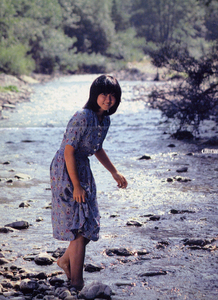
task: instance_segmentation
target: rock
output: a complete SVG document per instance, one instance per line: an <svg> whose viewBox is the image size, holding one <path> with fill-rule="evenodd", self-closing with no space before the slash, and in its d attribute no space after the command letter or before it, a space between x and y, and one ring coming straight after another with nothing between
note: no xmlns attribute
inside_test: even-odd
<svg viewBox="0 0 218 300"><path fill-rule="evenodd" d="M178 214L191 213L195 213L195 211L185 210L181 210L171 209L170 212L172 214Z"/></svg>
<svg viewBox="0 0 218 300"><path fill-rule="evenodd" d="M168 147L172 147L170 148L176 147L175 144L169 144Z"/></svg>
<svg viewBox="0 0 218 300"><path fill-rule="evenodd" d="M64 299L67 300L77 300L77 298L78 300L77 295L70 295L72 296L68 296Z"/></svg>
<svg viewBox="0 0 218 300"><path fill-rule="evenodd" d="M175 171L179 173L186 172L188 171L188 168L187 167L183 167L178 169Z"/></svg>
<svg viewBox="0 0 218 300"><path fill-rule="evenodd" d="M133 255L133 253L127 249L125 248L110 248L112 249L107 249L106 252L107 255L110 256L116 255L121 256L129 256Z"/></svg>
<svg viewBox="0 0 218 300"><path fill-rule="evenodd" d="M142 225L143 224L137 221L131 220L127 222L126 225L128 226L132 226L141 227Z"/></svg>
<svg viewBox="0 0 218 300"><path fill-rule="evenodd" d="M65 254L66 248L58 248L53 252L52 256L55 258L58 258L62 256L63 256L64 252Z"/></svg>
<svg viewBox="0 0 218 300"><path fill-rule="evenodd" d="M58 287L55 291L55 295L62 299L66 299L64 298L71 296L71 292L65 287Z"/></svg>
<svg viewBox="0 0 218 300"><path fill-rule="evenodd" d="M113 218L120 217L120 215L118 214L113 214L109 216L111 217L109 218Z"/></svg>
<svg viewBox="0 0 218 300"><path fill-rule="evenodd" d="M140 274L140 277L145 277L143 276L150 277L163 275L166 275L167 273L168 272L163 270L159 270L157 271L153 271Z"/></svg>
<svg viewBox="0 0 218 300"><path fill-rule="evenodd" d="M3 103L2 107L5 108L14 109L17 107L15 105L6 103Z"/></svg>
<svg viewBox="0 0 218 300"><path fill-rule="evenodd" d="M7 183L13 183L13 181L14 180L10 179L5 182Z"/></svg>
<svg viewBox="0 0 218 300"><path fill-rule="evenodd" d="M156 246L157 249L162 249L166 248L169 244L169 242L167 241L162 241L158 242L158 244Z"/></svg>
<svg viewBox="0 0 218 300"><path fill-rule="evenodd" d="M150 217L149 220L153 221L157 221L160 220L160 216L158 215L154 215Z"/></svg>
<svg viewBox="0 0 218 300"><path fill-rule="evenodd" d="M55 276L56 277L51 277L51 280L50 278L49 282L52 286L56 286L54 285L58 286L62 285L64 282L64 280Z"/></svg>
<svg viewBox="0 0 218 300"><path fill-rule="evenodd" d="M20 284L20 288L21 292L25 293L24 294L28 293L32 293L35 289L38 289L39 285L37 282L37 281L29 279L25 279L23 280L22 280Z"/></svg>
<svg viewBox="0 0 218 300"><path fill-rule="evenodd" d="M19 230L26 229L29 227L29 223L26 221L15 221L15 222L5 225L5 227L11 227Z"/></svg>
<svg viewBox="0 0 218 300"><path fill-rule="evenodd" d="M40 222L44 220L43 219L42 217L38 217L37 219L36 217L36 222Z"/></svg>
<svg viewBox="0 0 218 300"><path fill-rule="evenodd" d="M1 259L0 257L0 265L6 264L10 262L6 259L2 257Z"/></svg>
<svg viewBox="0 0 218 300"><path fill-rule="evenodd" d="M143 159L147 160L151 159L151 157L146 155L144 155L137 160L143 160Z"/></svg>
<svg viewBox="0 0 218 300"><path fill-rule="evenodd" d="M55 295L47 295L42 299L45 300L59 300L59 298L54 296Z"/></svg>
<svg viewBox="0 0 218 300"><path fill-rule="evenodd" d="M119 287L122 286L134 286L134 283L133 283L129 281L120 281L114 284Z"/></svg>
<svg viewBox="0 0 218 300"><path fill-rule="evenodd" d="M19 79L28 84L34 84L39 83L39 81L29 76L25 75L21 75L20 77L19 75Z"/></svg>
<svg viewBox="0 0 218 300"><path fill-rule="evenodd" d="M167 178L167 182L173 182L173 179L171 178Z"/></svg>
<svg viewBox="0 0 218 300"><path fill-rule="evenodd" d="M202 247L206 245L211 243L211 242L207 240L197 239L185 239L184 241L183 239L185 247L186 245L191 246L200 246Z"/></svg>
<svg viewBox="0 0 218 300"><path fill-rule="evenodd" d="M136 252L137 254L137 255L141 256L149 254L149 253L151 253L146 250L140 250Z"/></svg>
<svg viewBox="0 0 218 300"><path fill-rule="evenodd" d="M17 173L17 175L16 173L14 177L18 179L19 180L29 180L31 177L29 175L21 173Z"/></svg>
<svg viewBox="0 0 218 300"><path fill-rule="evenodd" d="M23 202L21 203L20 203L19 207L25 208L23 207L29 207L31 205L27 202Z"/></svg>
<svg viewBox="0 0 218 300"><path fill-rule="evenodd" d="M47 291L51 290L51 288L50 284L46 283L48 282L42 281L37 282L39 283L38 291L41 293L45 293L45 291Z"/></svg>
<svg viewBox="0 0 218 300"><path fill-rule="evenodd" d="M185 131L177 130L177 132L171 135L171 137L176 138L178 140L193 139L194 136L193 135L190 131L184 130Z"/></svg>
<svg viewBox="0 0 218 300"><path fill-rule="evenodd" d="M185 177L175 176L174 179L179 182L188 182L192 180L190 179Z"/></svg>
<svg viewBox="0 0 218 300"><path fill-rule="evenodd" d="M35 259L35 255L33 254L28 254L26 255L22 258L26 261L33 261Z"/></svg>
<svg viewBox="0 0 218 300"><path fill-rule="evenodd" d="M10 161L5 161L5 162L1 164L6 165L10 164Z"/></svg>
<svg viewBox="0 0 218 300"><path fill-rule="evenodd" d="M218 146L218 136L214 136L210 138L205 142L202 144L213 146Z"/></svg>
<svg viewBox="0 0 218 300"><path fill-rule="evenodd" d="M41 280L43 279L47 279L48 276L47 275L45 272L41 272L37 274L36 275L35 277Z"/></svg>
<svg viewBox="0 0 218 300"><path fill-rule="evenodd" d="M100 298L107 299L111 299L112 291L110 287L104 284L97 281L94 281L94 282L90 284L87 286L85 286L79 294L78 297L80 299L91 299Z"/></svg>
<svg viewBox="0 0 218 300"><path fill-rule="evenodd" d="M91 273L94 272L98 272L102 270L103 268L104 267L100 267L96 265L92 264L87 264L86 266L85 264L85 269L84 270Z"/></svg>
<svg viewBox="0 0 218 300"><path fill-rule="evenodd" d="M54 264L52 263L56 260L53 257L46 253L41 253L35 257L34 260L37 265L49 265Z"/></svg>
<svg viewBox="0 0 218 300"><path fill-rule="evenodd" d="M25 139L27 140L23 140L20 142L24 143L28 143L37 142L35 140L31 140Z"/></svg>
<svg viewBox="0 0 218 300"><path fill-rule="evenodd" d="M0 227L0 233L5 233L14 232L14 230L9 227Z"/></svg>

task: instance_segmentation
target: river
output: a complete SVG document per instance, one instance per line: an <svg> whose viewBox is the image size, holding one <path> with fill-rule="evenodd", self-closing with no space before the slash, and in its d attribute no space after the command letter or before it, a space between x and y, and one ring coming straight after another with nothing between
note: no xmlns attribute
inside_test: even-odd
<svg viewBox="0 0 218 300"><path fill-rule="evenodd" d="M121 105L116 113L111 116L111 126L104 144L104 148L117 169L124 174L128 181L128 188L124 190L118 189L112 177L95 158L91 156L91 165L97 185L99 206L101 214L101 229L99 241L89 243L85 263L92 263L104 267L100 272L84 274L86 283L95 280L99 280L109 285L115 293L112 299L147 299L151 300L164 299L207 299L215 300L218 294L217 251L209 251L200 249L194 250L184 246L184 239L216 239L218 222L217 193L218 155L206 155L201 152L203 147L198 144L172 140L169 134L173 127L162 119L160 111L152 109L137 95L140 85L145 90L151 87L152 82L120 81L123 93ZM17 233L0 234L0 248L17 264L34 271L42 268L47 272L57 270L57 265L39 267L33 262L23 260L24 255L54 250L60 247L66 247L67 243L53 239L50 216L51 194L49 180L49 165L61 142L68 121L74 112L82 107L88 98L89 88L96 75L73 75L59 78L45 84L36 84L32 87L34 91L29 102L18 104L13 112L8 110L3 112L5 119L0 121L0 183L1 193L0 198L1 226L17 220L25 220L31 224L29 229ZM125 257L117 256L109 256L105 254L106 249L124 247L134 252L147 250L148 254ZM161 271L167 271L165 276L142 276L145 272ZM130 219L142 223L140 227L126 225ZM180 175L192 180L185 182L177 181L174 177ZM29 201L30 207L20 209L19 204L24 201ZM18 180L14 177L20 173L28 175L25 179ZM188 172L180 174L175 170L187 166ZM148 155L152 158L148 160L138 160L143 155ZM160 216L159 220L151 221L149 215ZM172 208L184 212L179 214L170 213ZM38 217L43 218L42 222L35 222ZM173 143L175 147L168 147Z"/></svg>

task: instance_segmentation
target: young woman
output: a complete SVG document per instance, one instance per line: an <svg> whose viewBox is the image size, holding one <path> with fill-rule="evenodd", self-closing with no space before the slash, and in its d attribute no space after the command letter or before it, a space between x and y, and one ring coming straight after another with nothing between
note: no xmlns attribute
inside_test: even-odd
<svg viewBox="0 0 218 300"><path fill-rule="evenodd" d="M95 154L96 157L111 174L120 188L127 188L127 182L124 176L118 172L108 157L102 146L110 124L110 115L116 112L121 100L121 89L117 80L111 76L102 75L95 80L91 86L89 99L84 108L74 114L68 124L60 147L52 161L50 169L52 194L52 217L53 233L54 237L60 240L70 241L69 246L63 256L58 259L57 263L65 272L68 278L76 289L81 290L84 284L83 277L83 269L86 246L90 240L97 241L99 237L100 222L100 218L96 196L96 185L90 167L88 156Z"/></svg>

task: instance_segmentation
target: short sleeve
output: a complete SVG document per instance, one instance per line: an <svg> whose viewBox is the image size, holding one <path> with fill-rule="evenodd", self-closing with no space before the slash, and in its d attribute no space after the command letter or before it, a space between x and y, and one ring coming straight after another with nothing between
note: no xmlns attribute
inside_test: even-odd
<svg viewBox="0 0 218 300"><path fill-rule="evenodd" d="M70 145L77 149L79 143L87 128L88 121L87 118L85 111L79 111L77 112L76 112L69 122L66 129L64 136L65 145Z"/></svg>

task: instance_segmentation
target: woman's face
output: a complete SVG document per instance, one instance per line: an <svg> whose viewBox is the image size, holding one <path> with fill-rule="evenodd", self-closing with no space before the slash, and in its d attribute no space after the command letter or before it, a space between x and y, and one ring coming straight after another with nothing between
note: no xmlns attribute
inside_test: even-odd
<svg viewBox="0 0 218 300"><path fill-rule="evenodd" d="M100 107L99 112L103 113L103 112L108 110L116 103L116 99L113 94L105 94L101 93L103 94L99 94L97 98L97 103L99 106Z"/></svg>

